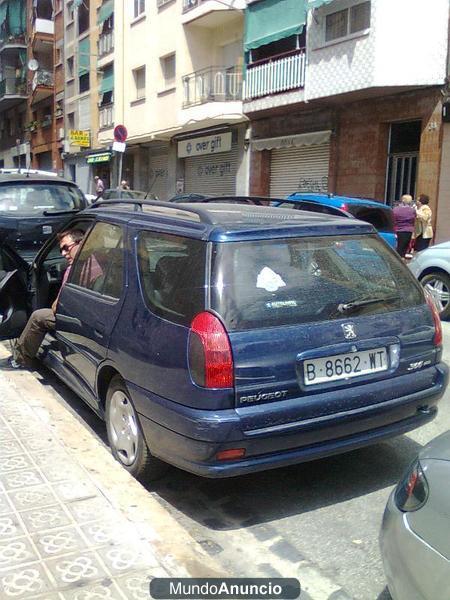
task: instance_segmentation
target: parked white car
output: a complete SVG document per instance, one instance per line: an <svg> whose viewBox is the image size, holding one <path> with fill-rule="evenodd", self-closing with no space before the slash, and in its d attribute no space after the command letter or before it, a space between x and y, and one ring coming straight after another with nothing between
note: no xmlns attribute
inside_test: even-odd
<svg viewBox="0 0 450 600"><path fill-rule="evenodd" d="M445 242L433 246L415 255L413 259L409 262L409 268L422 284L430 293L434 299L440 314L441 318L450 318L450 242Z"/></svg>

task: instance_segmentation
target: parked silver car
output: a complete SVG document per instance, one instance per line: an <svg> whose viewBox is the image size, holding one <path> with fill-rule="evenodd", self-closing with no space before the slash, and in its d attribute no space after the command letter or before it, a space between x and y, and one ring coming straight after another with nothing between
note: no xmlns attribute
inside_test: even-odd
<svg viewBox="0 0 450 600"><path fill-rule="evenodd" d="M440 313L441 318L450 318L450 242L445 242L433 246L415 255L408 265L410 269L413 273L431 294Z"/></svg>
<svg viewBox="0 0 450 600"><path fill-rule="evenodd" d="M450 600L450 432L441 435L424 447L390 496L385 511L381 530L380 543L382 557L389 590L394 600Z"/></svg>

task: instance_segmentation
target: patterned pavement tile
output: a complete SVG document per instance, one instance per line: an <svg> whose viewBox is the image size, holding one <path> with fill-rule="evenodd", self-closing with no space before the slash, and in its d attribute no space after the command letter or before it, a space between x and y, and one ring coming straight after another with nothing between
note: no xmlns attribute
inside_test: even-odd
<svg viewBox="0 0 450 600"><path fill-rule="evenodd" d="M86 500L76 501L67 505L67 507L72 514L76 522L81 523L85 523L103 518L116 518L115 512L112 506L105 498L98 496L99 497L84 499Z"/></svg>
<svg viewBox="0 0 450 600"><path fill-rule="evenodd" d="M29 599L31 595L34 595L48 592L53 589L50 581L42 566L37 563L32 565L12 569L0 573L0 599L5 600L11 598L19 600L23 598ZM49 597L45 594L44 598Z"/></svg>
<svg viewBox="0 0 450 600"><path fill-rule="evenodd" d="M29 533L32 533L72 524L72 521L62 506L58 504L58 505L49 506L41 509L37 509L21 512L20 515Z"/></svg>
<svg viewBox="0 0 450 600"><path fill-rule="evenodd" d="M83 553L78 553L45 561L46 565L49 570L60 587L64 587L80 585L90 580L104 579L108 576L96 555L92 552L87 552Z"/></svg>
<svg viewBox="0 0 450 600"><path fill-rule="evenodd" d="M160 576L162 577L167 576L167 574L155 575L151 572L146 571L144 572L139 572L126 575L115 580L117 584L127 599L128 600L147 600L150 598L149 587L151 579L156 576Z"/></svg>
<svg viewBox="0 0 450 600"><path fill-rule="evenodd" d="M37 556L29 540L24 537L7 540L0 542L0 570L11 568L19 565L37 560Z"/></svg>
<svg viewBox="0 0 450 600"><path fill-rule="evenodd" d="M23 454L23 449L19 442L13 438L7 439L2 438L0 442L0 456L5 457L10 456L19 455Z"/></svg>
<svg viewBox="0 0 450 600"><path fill-rule="evenodd" d="M96 550L111 573L119 573L134 570L140 570L159 566L152 552L145 552L143 545L139 544L134 546L117 546L102 548Z"/></svg>
<svg viewBox="0 0 450 600"><path fill-rule="evenodd" d="M106 545L110 546L124 543L128 544L139 543L139 538L137 534L125 520L118 520L117 518L113 520L97 521L81 525L81 529L88 540L89 544L93 546Z"/></svg>
<svg viewBox="0 0 450 600"><path fill-rule="evenodd" d="M32 453L37 452L41 452L45 451L53 455L54 453L58 452L61 446L50 434L46 435L44 434L39 437L35 437L23 438L22 443L28 452Z"/></svg>
<svg viewBox="0 0 450 600"><path fill-rule="evenodd" d="M84 551L86 548L86 544L82 537L74 525L61 529L55 529L50 531L40 532L31 536L42 558L64 554L77 551Z"/></svg>
<svg viewBox="0 0 450 600"><path fill-rule="evenodd" d="M5 489L8 490L16 489L24 487L28 487L36 485L43 484L44 480L40 474L36 469L26 469L28 470L23 470L5 474L0 477L0 481L2 482Z"/></svg>
<svg viewBox="0 0 450 600"><path fill-rule="evenodd" d="M61 461L57 460L50 464L37 462L42 472L48 481L53 483L66 481L68 478L68 473L70 473L70 478L81 479L86 476L82 469L69 462ZM33 459L36 459L36 455L33 455Z"/></svg>
<svg viewBox="0 0 450 600"><path fill-rule="evenodd" d="M8 495L12 503L18 511L50 505L51 505L56 503L56 498L51 488L47 485L41 485L31 487L33 488L15 490L7 492Z"/></svg>
<svg viewBox="0 0 450 600"><path fill-rule="evenodd" d="M64 502L69 502L91 498L98 496L98 489L87 479L83 480L76 480L64 481L54 485L53 489L58 497Z"/></svg>
<svg viewBox="0 0 450 600"><path fill-rule="evenodd" d="M75 590L67 590L62 593L64 600L124 600L122 595L114 583L109 578L101 581L93 583L89 585L81 587Z"/></svg>
<svg viewBox="0 0 450 600"><path fill-rule="evenodd" d="M33 468L34 466L30 457L24 454L21 455L13 456L0 461L0 475L6 473L23 469Z"/></svg>
<svg viewBox="0 0 450 600"><path fill-rule="evenodd" d="M26 533L23 528L19 521L18 517L13 513L6 516L0 516L0 540L3 541L7 539L18 537L25 535Z"/></svg>
<svg viewBox="0 0 450 600"><path fill-rule="evenodd" d="M4 515L13 512L13 509L5 493L0 493L0 515Z"/></svg>

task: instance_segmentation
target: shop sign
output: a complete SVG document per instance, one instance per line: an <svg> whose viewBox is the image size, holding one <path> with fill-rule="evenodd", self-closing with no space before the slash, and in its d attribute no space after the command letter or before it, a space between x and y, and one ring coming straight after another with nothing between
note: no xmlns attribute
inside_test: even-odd
<svg viewBox="0 0 450 600"><path fill-rule="evenodd" d="M178 142L178 158L184 158L194 156L217 154L230 151L232 143L232 132L227 132L225 133L188 139Z"/></svg>
<svg viewBox="0 0 450 600"><path fill-rule="evenodd" d="M111 153L109 152L105 152L103 153L93 154L87 157L87 163L90 164L109 162L111 158Z"/></svg>
<svg viewBox="0 0 450 600"><path fill-rule="evenodd" d="M69 130L69 140L71 145L76 145L82 147L90 147L90 130Z"/></svg>

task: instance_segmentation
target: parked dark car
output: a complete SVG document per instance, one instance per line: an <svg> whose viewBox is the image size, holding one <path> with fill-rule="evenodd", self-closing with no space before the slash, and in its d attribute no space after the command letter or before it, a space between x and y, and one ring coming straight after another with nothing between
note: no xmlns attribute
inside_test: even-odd
<svg viewBox="0 0 450 600"><path fill-rule="evenodd" d="M394 221L392 208L377 201L369 199L344 196L337 196L330 194L300 193L294 193L284 200L280 202L276 205L288 208L296 208L302 210L312 210L314 204L321 207L323 211L332 214L341 214L342 216L351 217L367 222L373 225L383 239L392 247L396 249L397 240L394 228Z"/></svg>
<svg viewBox="0 0 450 600"><path fill-rule="evenodd" d="M113 455L134 475L142 479L159 476L164 462L206 477L227 477L302 462L354 449L405 432L429 421L437 414L437 404L447 385L447 367L442 361L442 333L436 308L398 256L374 233L371 225L356 220L250 204L205 203L177 205L161 202L104 201L78 215L70 224L87 232L58 300L55 329L44 341L41 358L105 420ZM65 266L54 238L38 254L28 274L30 295L25 294L23 266L2 249L7 273L0 282L0 338L18 336L31 309L50 305L58 291ZM93 277L86 277L93 262L102 269Z"/></svg>
<svg viewBox="0 0 450 600"><path fill-rule="evenodd" d="M116 188L105 189L101 197L103 199L157 199L157 197L147 192L136 190Z"/></svg>
<svg viewBox="0 0 450 600"><path fill-rule="evenodd" d="M76 184L68 180L52 175L46 176L29 172L28 173L0 174L0 234L24 259L31 261L46 240L66 222L75 213L83 209L88 205L84 196Z"/></svg>

